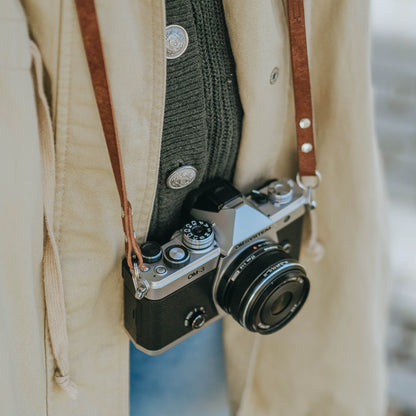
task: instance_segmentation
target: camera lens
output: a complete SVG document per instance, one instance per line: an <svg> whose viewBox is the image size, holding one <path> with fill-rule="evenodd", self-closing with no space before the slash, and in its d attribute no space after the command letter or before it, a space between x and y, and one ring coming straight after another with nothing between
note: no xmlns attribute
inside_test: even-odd
<svg viewBox="0 0 416 416"><path fill-rule="evenodd" d="M276 300L274 300L270 307L270 308L272 315L277 315L284 310L288 306L291 301L293 297L292 293L288 292L286 292L282 294L279 294Z"/></svg>
<svg viewBox="0 0 416 416"><path fill-rule="evenodd" d="M251 331L266 334L273 333L288 323L299 311L305 302L309 292L309 282L304 269L296 260L290 258L274 241L263 241L245 248L227 268L220 278L217 290L217 301L224 310L229 313L243 326Z"/></svg>

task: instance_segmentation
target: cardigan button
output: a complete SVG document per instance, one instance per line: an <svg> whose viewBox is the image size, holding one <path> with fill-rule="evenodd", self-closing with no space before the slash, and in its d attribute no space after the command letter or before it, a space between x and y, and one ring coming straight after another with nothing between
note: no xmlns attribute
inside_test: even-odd
<svg viewBox="0 0 416 416"><path fill-rule="evenodd" d="M170 25L166 27L166 36L165 40L166 48L166 59L175 59L181 56L186 50L188 46L189 40L188 35L186 31L182 26L176 25Z"/></svg>
<svg viewBox="0 0 416 416"><path fill-rule="evenodd" d="M166 181L167 187L171 189L182 189L190 185L195 179L197 174L197 170L193 166L189 165L184 165L174 170L168 177Z"/></svg>

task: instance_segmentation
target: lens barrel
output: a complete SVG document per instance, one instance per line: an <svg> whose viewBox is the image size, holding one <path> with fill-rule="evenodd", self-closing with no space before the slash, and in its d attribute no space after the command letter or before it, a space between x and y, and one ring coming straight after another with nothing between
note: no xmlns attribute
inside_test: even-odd
<svg viewBox="0 0 416 416"><path fill-rule="evenodd" d="M309 292L309 282L304 269L296 260L292 259L274 242L266 240L246 247L227 268L220 278L216 294L218 303L225 311L229 313L244 327L251 331L263 334L273 333L288 323L298 312L305 302Z"/></svg>

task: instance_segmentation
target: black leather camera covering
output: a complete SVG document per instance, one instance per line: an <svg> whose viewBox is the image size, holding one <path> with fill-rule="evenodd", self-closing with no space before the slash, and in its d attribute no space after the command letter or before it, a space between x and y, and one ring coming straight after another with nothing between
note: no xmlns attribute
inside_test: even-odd
<svg viewBox="0 0 416 416"><path fill-rule="evenodd" d="M124 292L124 323L127 330L136 343L147 350L156 352L186 334L195 330L184 325L186 317L193 309L203 307L206 314L204 318L208 321L218 315L217 311L212 299L212 291L216 270L207 273L162 299L156 300L143 299L139 300L134 297L134 289L129 268L124 259L123 264Z"/></svg>

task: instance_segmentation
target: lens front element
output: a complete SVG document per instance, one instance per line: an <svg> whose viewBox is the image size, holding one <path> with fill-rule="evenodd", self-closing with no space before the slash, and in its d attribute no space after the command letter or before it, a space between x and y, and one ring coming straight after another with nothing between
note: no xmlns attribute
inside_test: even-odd
<svg viewBox="0 0 416 416"><path fill-rule="evenodd" d="M290 303L293 298L293 296L291 292L285 292L282 294L277 293L279 294L276 300L275 299L269 308L271 313L271 314L275 316L280 314ZM275 296L270 296L273 297ZM270 301L269 304L271 303Z"/></svg>
<svg viewBox="0 0 416 416"><path fill-rule="evenodd" d="M251 331L266 334L273 333L288 323L298 312L305 302L309 292L309 282L304 269L296 260L288 258L288 255L273 242L269 241L264 241L247 247L231 264L222 276L217 289L217 301L224 310L229 313L243 326Z"/></svg>

